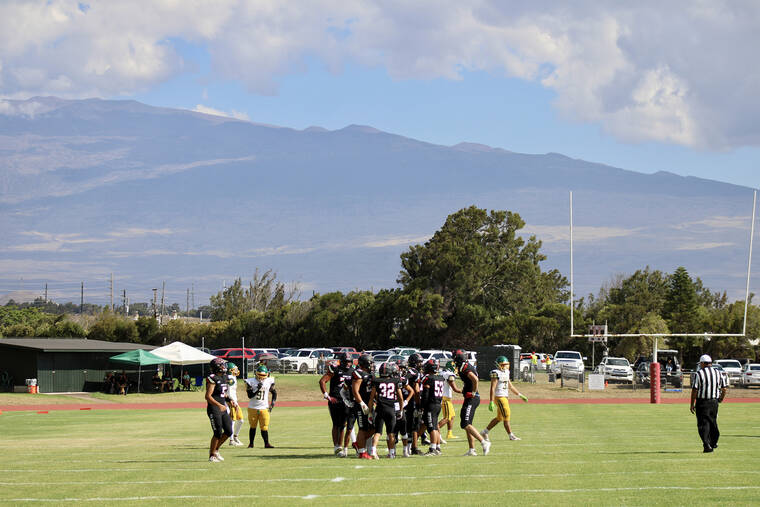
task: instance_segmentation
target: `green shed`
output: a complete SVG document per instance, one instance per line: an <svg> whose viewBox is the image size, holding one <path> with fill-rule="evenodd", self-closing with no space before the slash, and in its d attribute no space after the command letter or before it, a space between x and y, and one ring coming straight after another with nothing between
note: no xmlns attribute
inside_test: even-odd
<svg viewBox="0 0 760 507"><path fill-rule="evenodd" d="M156 347L141 344L114 342L73 338L0 338L0 374L12 377L14 386L25 386L25 379L37 378L39 393L96 391L101 389L103 380L108 371L121 370L123 366L110 362L109 358L119 353L137 349L151 350ZM137 381L137 369L126 368L130 380ZM150 372L144 373L150 378Z"/></svg>

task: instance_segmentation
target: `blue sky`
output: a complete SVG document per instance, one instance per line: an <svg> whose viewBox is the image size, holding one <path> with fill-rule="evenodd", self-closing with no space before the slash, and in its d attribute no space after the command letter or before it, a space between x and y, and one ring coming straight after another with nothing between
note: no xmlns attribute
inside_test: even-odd
<svg viewBox="0 0 760 507"><path fill-rule="evenodd" d="M131 98L155 105L235 115L257 122L296 128L318 125L332 130L356 123L438 144L474 142L525 153L559 152L569 156L648 173L661 170L755 187L759 157L760 69L751 65L759 45L760 3L749 1L599 3L594 1L532 3L484 0L464 3L444 0L342 2L333 0L295 2L224 0L185 2L130 1L126 3L62 0L9 0L0 4L0 99L50 95L72 98Z"/></svg>

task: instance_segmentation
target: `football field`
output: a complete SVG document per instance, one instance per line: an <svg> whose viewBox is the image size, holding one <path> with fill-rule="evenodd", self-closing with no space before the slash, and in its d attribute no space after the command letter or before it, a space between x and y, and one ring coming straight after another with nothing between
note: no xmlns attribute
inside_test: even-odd
<svg viewBox="0 0 760 507"><path fill-rule="evenodd" d="M462 457L467 448L463 432L455 427L460 438L443 445L443 456L368 460L333 457L327 408L275 408L269 434L276 449L262 449L259 435L256 449L223 446L224 463L208 463L206 454L211 431L204 409L51 411L43 415L33 411L0 413L0 502L4 505L52 504L155 505L388 505L492 505L506 503L520 505L676 505L699 504L757 505L760 501L760 469L754 464L760 452L760 403L725 403L720 407L721 447L711 454L704 454L687 404L651 405L634 404L514 405L513 428L522 441L508 441L501 426L492 430L492 450L488 456ZM480 430L492 414L481 404L474 423ZM247 422L240 435L247 444ZM383 440L377 452L384 458Z"/></svg>

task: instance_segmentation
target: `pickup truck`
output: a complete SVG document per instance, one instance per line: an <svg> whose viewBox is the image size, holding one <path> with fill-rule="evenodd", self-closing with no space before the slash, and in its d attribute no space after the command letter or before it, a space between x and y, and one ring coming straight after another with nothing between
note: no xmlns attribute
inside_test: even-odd
<svg viewBox="0 0 760 507"><path fill-rule="evenodd" d="M586 358L580 352L574 351L557 351L554 355L554 360L552 364L552 372L556 374L558 378L561 377L563 371L568 374L582 374L585 368L584 361Z"/></svg>
<svg viewBox="0 0 760 507"><path fill-rule="evenodd" d="M325 364L331 360L333 356L333 350L324 348L303 348L295 351L290 355L280 359L280 363L283 373L317 373L319 357L321 353L325 360Z"/></svg>

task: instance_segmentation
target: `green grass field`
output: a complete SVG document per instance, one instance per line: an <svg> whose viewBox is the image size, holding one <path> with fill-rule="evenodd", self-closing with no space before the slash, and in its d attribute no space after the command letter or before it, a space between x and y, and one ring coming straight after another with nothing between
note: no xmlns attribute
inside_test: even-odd
<svg viewBox="0 0 760 507"><path fill-rule="evenodd" d="M753 464L760 450L760 404L734 403L720 406L721 442L717 452L704 455L688 405L514 405L512 426L523 441L509 442L499 427L492 432L493 449L488 456L462 457L466 449L464 437L443 446L444 456L373 461L334 458L332 452L329 417L325 408L277 408L272 415L271 438L276 450L223 447L224 463L206 462L210 429L204 410L115 410L28 412L5 412L0 415L1 490L0 503L19 505L40 502L57 504L96 503L108 505L202 505L215 504L318 505L384 505L391 503L441 505L536 504L585 505L675 505L698 504L756 505L760 502L760 470ZM491 414L481 405L475 423L480 430L487 422ZM242 439L247 442L247 426L243 426Z"/></svg>

